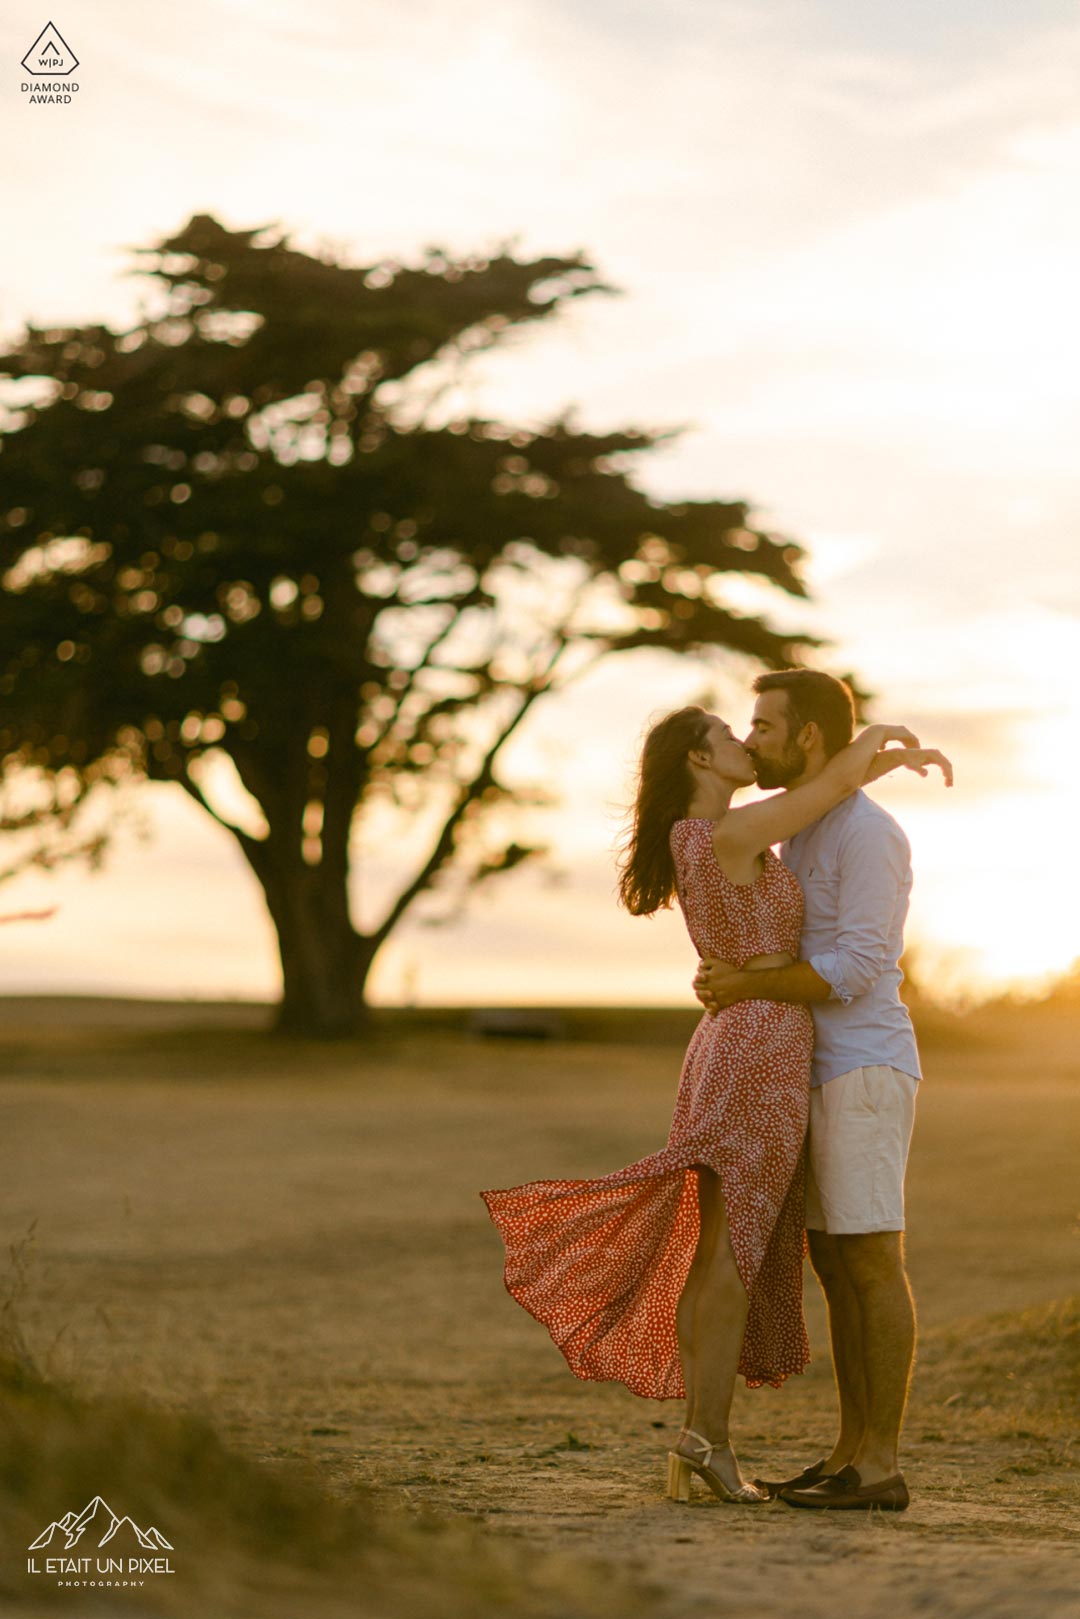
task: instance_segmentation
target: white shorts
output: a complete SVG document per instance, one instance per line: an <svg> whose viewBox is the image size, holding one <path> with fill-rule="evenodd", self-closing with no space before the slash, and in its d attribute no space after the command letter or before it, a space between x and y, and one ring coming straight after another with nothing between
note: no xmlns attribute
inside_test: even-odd
<svg viewBox="0 0 1080 1619"><path fill-rule="evenodd" d="M904 1230L904 1177L913 1124L918 1080L892 1067L879 1065L856 1068L811 1090L806 1202L806 1227L832 1234L853 1234Z"/></svg>

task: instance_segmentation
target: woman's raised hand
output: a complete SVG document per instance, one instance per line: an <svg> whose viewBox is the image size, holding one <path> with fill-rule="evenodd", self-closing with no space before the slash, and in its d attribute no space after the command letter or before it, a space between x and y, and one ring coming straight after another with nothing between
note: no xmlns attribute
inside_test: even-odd
<svg viewBox="0 0 1080 1619"><path fill-rule="evenodd" d="M909 769L924 777L928 776L928 767L932 765L941 769L946 787L953 786L953 769L951 761L938 749L921 748L917 744L905 743L902 747L883 748L872 758L864 779L865 783L873 782L899 768ZM905 731L905 727L884 727L890 730L901 732Z"/></svg>
<svg viewBox="0 0 1080 1619"><path fill-rule="evenodd" d="M868 731L878 733L878 746L882 747L891 742L899 742L906 748L919 748L919 739L907 726L896 724L878 723L867 727Z"/></svg>

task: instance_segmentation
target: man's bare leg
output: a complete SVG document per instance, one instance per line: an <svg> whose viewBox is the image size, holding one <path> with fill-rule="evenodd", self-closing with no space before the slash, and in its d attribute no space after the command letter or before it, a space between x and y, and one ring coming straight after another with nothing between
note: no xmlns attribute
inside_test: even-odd
<svg viewBox="0 0 1080 1619"><path fill-rule="evenodd" d="M836 1236L842 1261L861 1313L861 1350L867 1402L865 1428L852 1460L864 1484L873 1484L899 1473L898 1445L908 1394L915 1347L915 1308L905 1267L902 1231Z"/></svg>
<svg viewBox="0 0 1080 1619"><path fill-rule="evenodd" d="M858 1295L848 1274L840 1244L844 1239L811 1229L808 1233L811 1262L826 1299L833 1365L839 1405L839 1433L832 1451L826 1460L825 1472L833 1473L853 1461L863 1440L867 1423L868 1409L863 1340L863 1317Z"/></svg>

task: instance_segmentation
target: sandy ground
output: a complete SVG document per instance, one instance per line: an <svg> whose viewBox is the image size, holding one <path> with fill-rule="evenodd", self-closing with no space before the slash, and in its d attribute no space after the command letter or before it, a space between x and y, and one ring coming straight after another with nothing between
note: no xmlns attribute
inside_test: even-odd
<svg viewBox="0 0 1080 1619"><path fill-rule="evenodd" d="M682 1053L672 1045L484 1041L449 1031L378 1038L368 1047L272 1046L251 1030L259 1014L86 1004L0 1002L0 1111L5 1147L0 1203L4 1243L16 1243L36 1220L19 1315L38 1361L90 1389L125 1387L210 1415L231 1442L261 1457L311 1456L335 1493L370 1484L384 1500L469 1518L494 1536L605 1560L637 1575L673 1619L700 1604L711 1614L981 1615L983 1619L1080 1617L1080 1511L1076 1344L1048 1345L1034 1372L1005 1317L1080 1293L1080 1019L1005 1014L929 1045L909 1181L909 1260L923 1334L903 1457L914 1500L906 1515L828 1515L726 1506L700 1493L689 1508L663 1499L664 1452L681 1423L681 1402L643 1402L620 1386L576 1382L544 1331L502 1289L501 1245L477 1192L540 1177L602 1174L664 1144ZM782 1390L739 1391L734 1429L746 1472L784 1473L818 1456L832 1440L832 1398L820 1301L808 1272L806 1300L815 1362Z"/></svg>

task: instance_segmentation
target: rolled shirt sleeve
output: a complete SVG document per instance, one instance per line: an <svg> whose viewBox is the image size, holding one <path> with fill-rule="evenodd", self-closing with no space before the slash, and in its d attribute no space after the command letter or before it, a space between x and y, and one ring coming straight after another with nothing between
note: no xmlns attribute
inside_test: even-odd
<svg viewBox="0 0 1080 1619"><path fill-rule="evenodd" d="M910 878L910 852L906 837L896 823L885 819L863 817L846 828L839 859L838 922L834 945L809 957L809 964L831 988L830 999L847 1004L872 989L885 971L893 965L892 941L898 907L906 910Z"/></svg>

